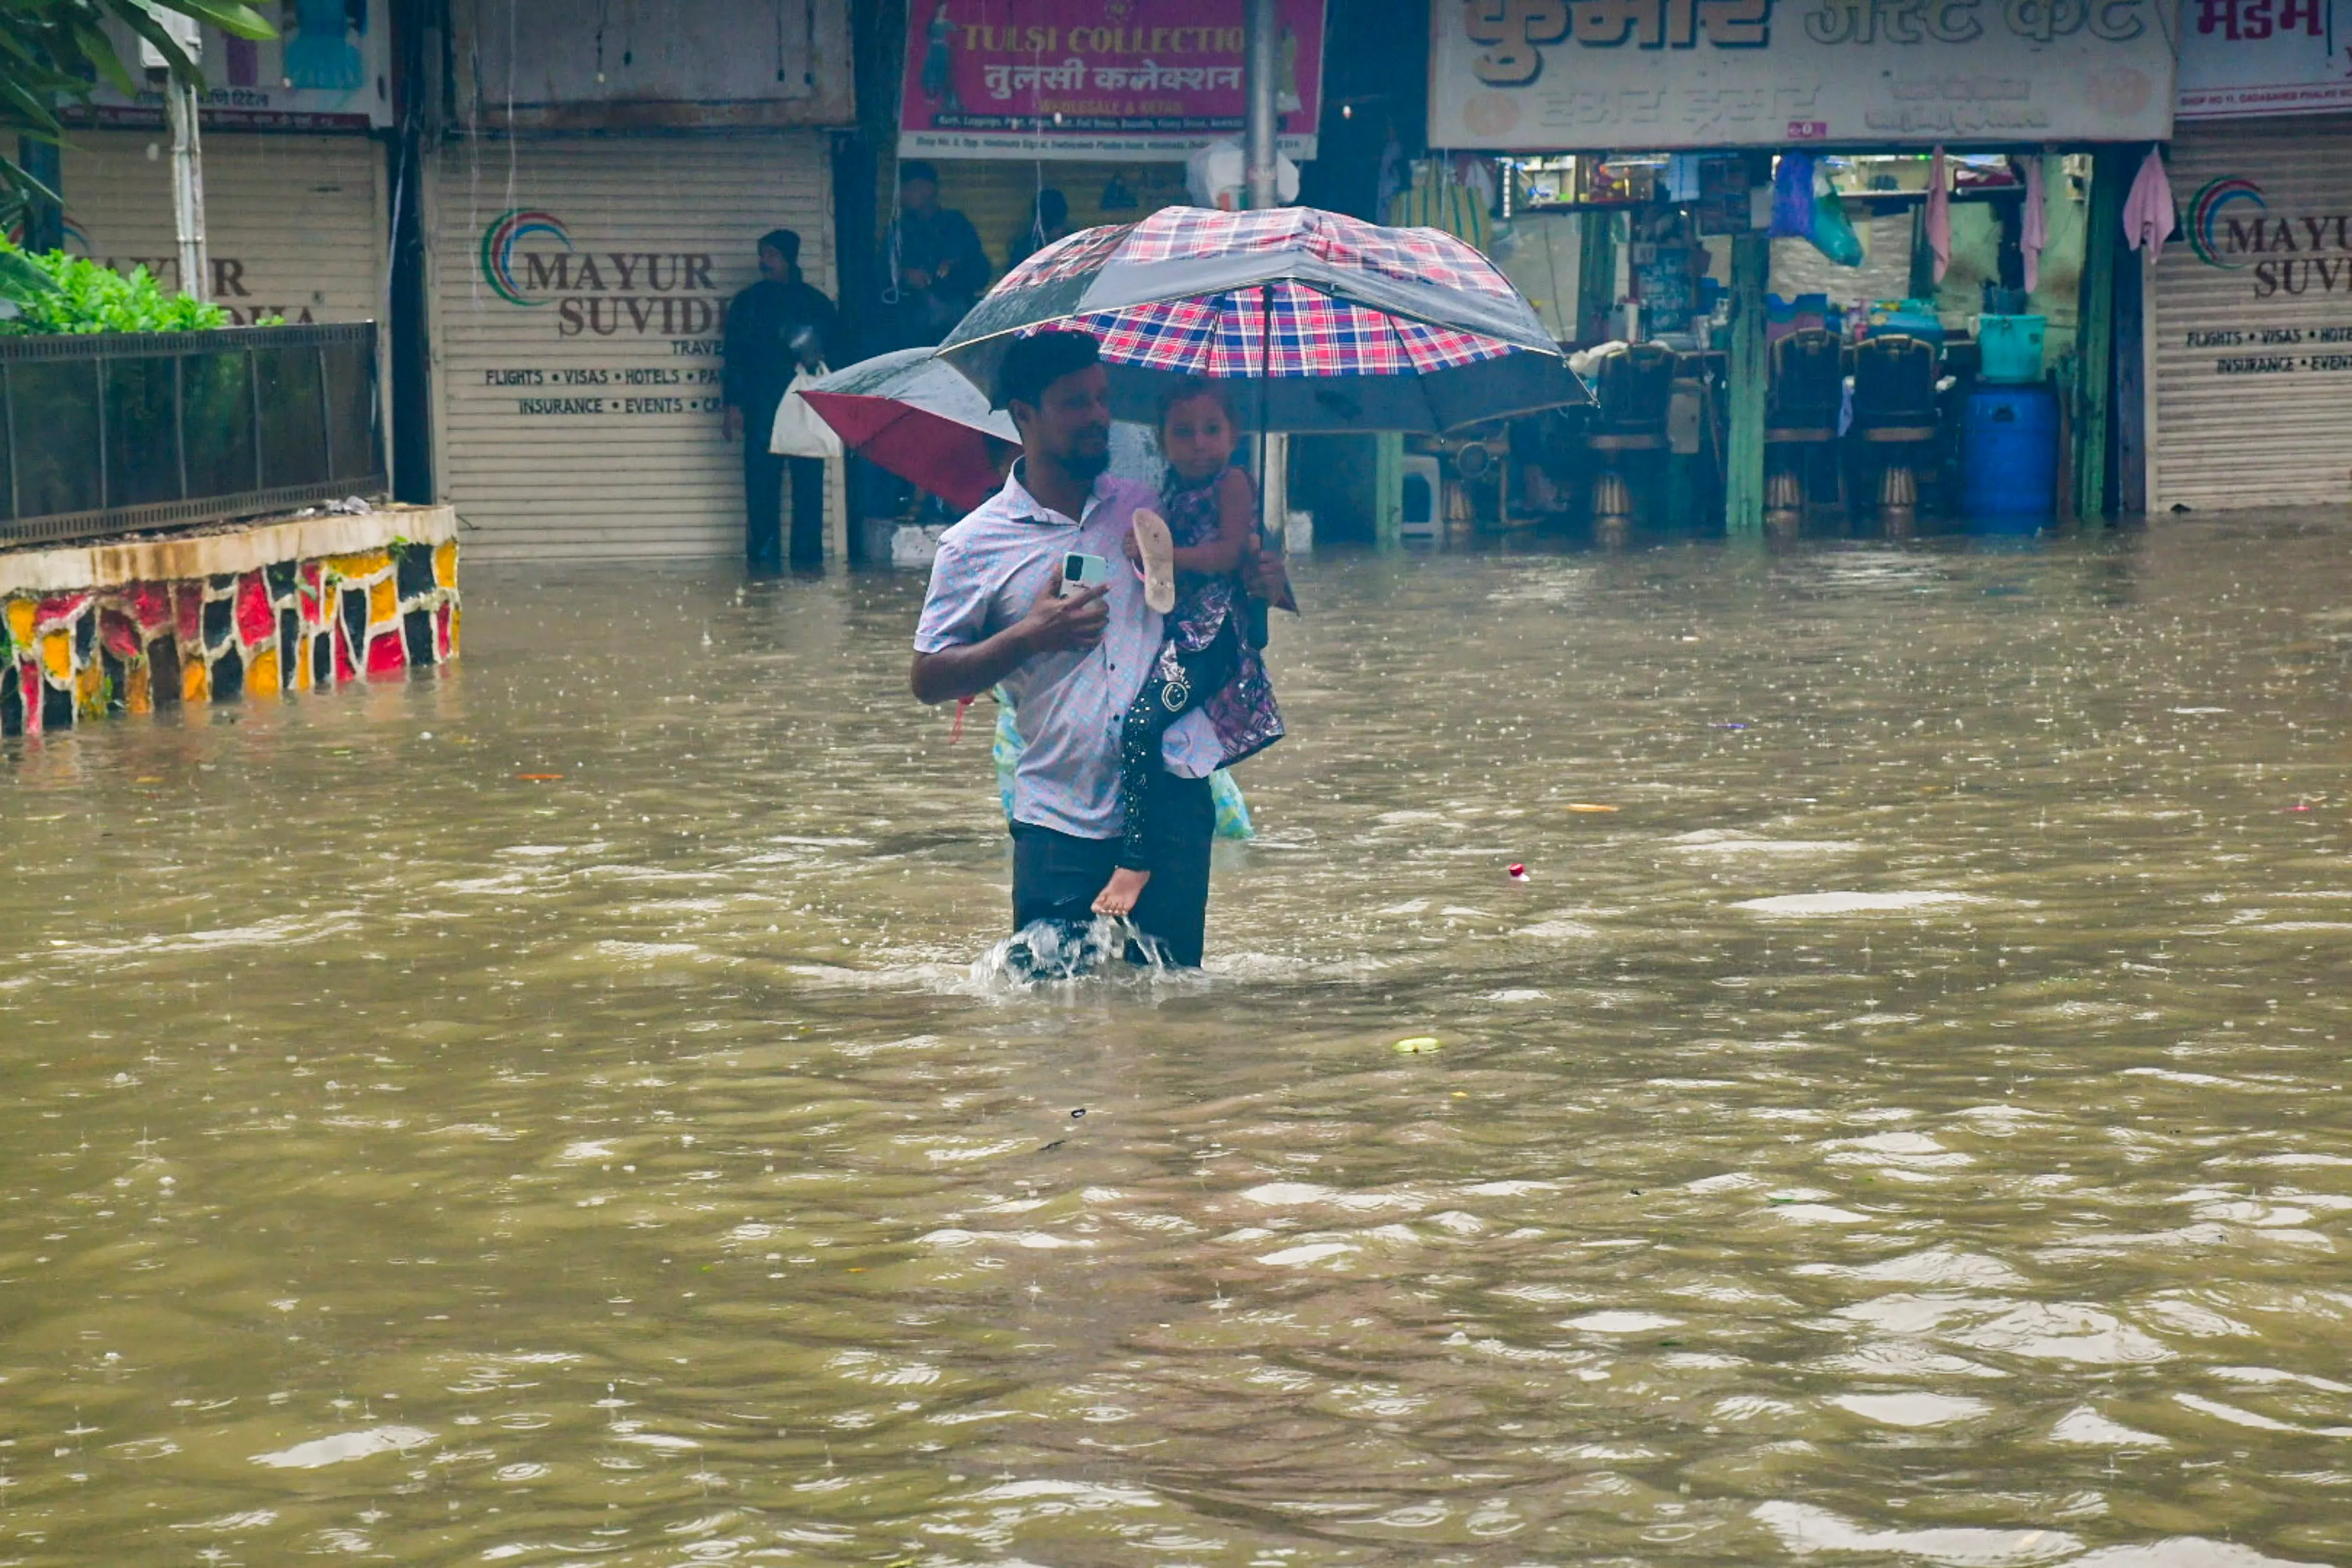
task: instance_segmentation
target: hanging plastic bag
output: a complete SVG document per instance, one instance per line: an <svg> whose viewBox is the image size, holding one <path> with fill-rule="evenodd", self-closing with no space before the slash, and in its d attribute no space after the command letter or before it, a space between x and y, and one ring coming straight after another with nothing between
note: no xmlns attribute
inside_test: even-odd
<svg viewBox="0 0 2352 1568"><path fill-rule="evenodd" d="M813 370L796 373L786 395L778 406L771 430L769 448L772 455L819 458L839 458L845 453L840 437L816 413L801 393L803 388L826 372L821 363Z"/></svg>
<svg viewBox="0 0 2352 1568"><path fill-rule="evenodd" d="M1803 238L1811 237L1815 216L1814 201L1816 162L1811 154L1799 151L1780 153L1774 173L1771 224L1769 233L1772 237Z"/></svg>
<svg viewBox="0 0 2352 1568"><path fill-rule="evenodd" d="M1825 170L1817 172L1808 238L1812 245L1835 265L1858 268L1865 258L1863 243L1847 216L1833 182Z"/></svg>

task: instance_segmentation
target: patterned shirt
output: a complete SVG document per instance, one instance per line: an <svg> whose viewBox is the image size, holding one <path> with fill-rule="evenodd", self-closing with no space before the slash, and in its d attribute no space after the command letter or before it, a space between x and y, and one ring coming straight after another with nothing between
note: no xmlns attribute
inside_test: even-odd
<svg viewBox="0 0 2352 1568"><path fill-rule="evenodd" d="M1111 563L1106 637L1095 649L1039 655L1024 662L1001 682L1024 746L1013 781L1013 820L1089 839L1117 838L1121 831L1119 737L1124 717L1150 673L1162 637L1162 617L1145 605L1140 579L1125 560L1124 542L1134 510L1156 499L1149 488L1107 474L1097 479L1082 519L1074 521L1031 497L1017 468L998 493L942 534L913 647L922 654L977 644L1016 623L1030 610L1065 552L1097 553ZM1196 710L1168 728L1163 740L1163 765L1178 776L1205 778L1218 766L1223 748L1208 717Z"/></svg>

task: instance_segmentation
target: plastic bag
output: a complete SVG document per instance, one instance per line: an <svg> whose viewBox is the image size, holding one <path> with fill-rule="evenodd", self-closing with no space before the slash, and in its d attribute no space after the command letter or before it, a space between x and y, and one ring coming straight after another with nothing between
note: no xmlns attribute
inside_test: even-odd
<svg viewBox="0 0 2352 1568"><path fill-rule="evenodd" d="M1805 238L1812 236L1815 220L1816 161L1811 153L1791 152L1780 154L1774 171L1770 237Z"/></svg>
<svg viewBox="0 0 2352 1568"><path fill-rule="evenodd" d="M827 458L843 457L843 444L838 435L818 416L801 393L801 389L824 373L822 365L814 373L804 371L795 374L785 397L779 403L770 434L769 451L774 455L803 458Z"/></svg>
<svg viewBox="0 0 2352 1568"><path fill-rule="evenodd" d="M1852 268L1861 267L1865 256L1862 240L1848 219L1835 184L1825 171L1817 172L1808 237L1812 245L1835 265Z"/></svg>

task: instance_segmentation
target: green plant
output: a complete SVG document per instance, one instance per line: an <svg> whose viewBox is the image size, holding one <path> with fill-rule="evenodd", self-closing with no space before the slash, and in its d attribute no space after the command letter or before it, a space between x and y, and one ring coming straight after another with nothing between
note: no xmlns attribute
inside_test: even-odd
<svg viewBox="0 0 2352 1568"><path fill-rule="evenodd" d="M0 239L0 258L19 260L42 278L47 289L18 296L19 315L0 324L0 334L172 331L206 329L228 325L233 321L227 310L184 294L165 294L142 266L125 277L99 263L57 252L33 255Z"/></svg>

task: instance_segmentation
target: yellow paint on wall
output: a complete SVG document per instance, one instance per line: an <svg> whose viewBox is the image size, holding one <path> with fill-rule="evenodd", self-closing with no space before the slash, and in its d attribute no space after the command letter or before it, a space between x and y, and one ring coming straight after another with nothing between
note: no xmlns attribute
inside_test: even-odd
<svg viewBox="0 0 2352 1568"><path fill-rule="evenodd" d="M49 679L60 684L69 681L73 675L73 636L68 631L52 631L40 637L40 651L43 667Z"/></svg>
<svg viewBox="0 0 2352 1568"><path fill-rule="evenodd" d="M20 647L31 646L37 605L31 597L18 597L9 600L6 605L7 624L12 643Z"/></svg>
<svg viewBox="0 0 2352 1568"><path fill-rule="evenodd" d="M207 700L209 694L208 667L198 658L191 658L182 668L182 695L184 703L196 703Z"/></svg>
<svg viewBox="0 0 2352 1568"><path fill-rule="evenodd" d="M450 611L450 645L447 657L454 658L457 656L461 634L462 619L462 606L452 605Z"/></svg>
<svg viewBox="0 0 2352 1568"><path fill-rule="evenodd" d="M315 640L314 637L305 636L298 639L293 668L287 673L287 685L289 689L299 691L310 689L310 675Z"/></svg>
<svg viewBox="0 0 2352 1568"><path fill-rule="evenodd" d="M391 558L387 550L377 550L327 558L323 564L328 572L349 580L363 580L387 571L391 565Z"/></svg>
<svg viewBox="0 0 2352 1568"><path fill-rule="evenodd" d="M372 631L378 630L397 620L399 612L396 581L390 575L374 584L368 591L369 624Z"/></svg>
<svg viewBox="0 0 2352 1568"><path fill-rule="evenodd" d="M108 705L105 672L101 663L94 658L81 669L76 681L77 710L82 717L90 717L103 714Z"/></svg>
<svg viewBox="0 0 2352 1568"><path fill-rule="evenodd" d="M257 697L277 696L280 693L281 684L278 653L275 648L266 648L254 656L247 674L247 689Z"/></svg>
<svg viewBox="0 0 2352 1568"><path fill-rule="evenodd" d="M124 700L126 710L133 714L145 714L152 710L152 667L143 660L129 667L126 671Z"/></svg>
<svg viewBox="0 0 2352 1568"><path fill-rule="evenodd" d="M435 579L439 587L453 588L457 585L457 543L454 539L438 545L434 553L433 562Z"/></svg>

